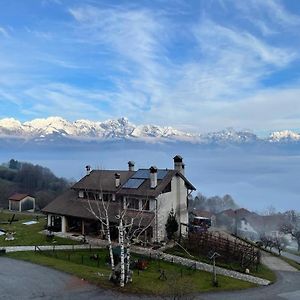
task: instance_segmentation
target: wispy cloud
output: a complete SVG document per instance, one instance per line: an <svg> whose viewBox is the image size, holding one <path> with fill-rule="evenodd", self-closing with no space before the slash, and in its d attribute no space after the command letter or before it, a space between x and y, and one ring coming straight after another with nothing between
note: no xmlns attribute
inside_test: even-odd
<svg viewBox="0 0 300 300"><path fill-rule="evenodd" d="M100 118L126 116L136 123L156 123L162 125L170 125L189 130L204 131L232 126L240 127L271 128L278 126L298 124L297 117L289 117L292 113L288 107L280 112L279 105L280 97L285 97L290 104L295 102L293 93L298 96L296 67L299 62L299 34L296 29L299 24L299 16L280 1L200 1L196 4L178 0L171 9L161 1L156 1L152 4L142 2L117 4L89 0L67 2L46 1L40 6L45 14L45 5L52 8L44 21L34 22L27 20L20 29L16 27L9 39L4 38L0 54L0 86L2 101L20 99L20 112L37 116L51 113L69 118ZM261 114L257 111L266 104L270 107L263 124ZM244 111L252 111L251 121ZM0 37L5 35L0 26ZM290 69L294 72L295 78L289 74ZM60 13L51 15L52 10Z"/></svg>
<svg viewBox="0 0 300 300"><path fill-rule="evenodd" d="M82 34L94 42L98 43L100 47L114 52L112 68L119 68L115 65L121 64L120 72L125 76L117 74L117 79L113 78L116 89L113 93L106 93L107 99L113 103L114 111L118 113L126 111L129 116L137 119L137 115L143 112L143 118L148 121L155 120L159 123L163 123L166 119L173 125L184 127L190 127L186 123L191 123L190 118L198 129L202 122L195 121L198 115L204 120L206 115L210 115L217 112L230 101L241 101L247 99L249 92L260 88L260 81L274 72L287 66L296 58L297 54L294 50L283 47L273 46L247 30L218 24L207 17L203 17L195 24L186 28L190 40L196 47L188 61L184 61L179 64L171 59L168 52L169 43L173 42L170 38L171 20L166 20L163 14L159 19L154 11L142 9L128 10L124 7L120 9L99 9L89 6L83 6L70 9L71 14L79 24ZM215 127L221 126L220 122L216 122Z"/></svg>
<svg viewBox="0 0 300 300"><path fill-rule="evenodd" d="M0 34L4 36L5 37L9 37L9 33L8 32L4 27L0 27Z"/></svg>
<svg viewBox="0 0 300 300"><path fill-rule="evenodd" d="M68 85L59 83L53 83L34 87L24 91L23 97L26 97L31 103L29 108L22 111L29 115L37 116L43 113L48 116L57 115L62 115L62 111L65 117L71 120L82 118L99 119L104 119L110 117L104 111L103 106L108 105L103 98L103 95L98 91L78 89L78 88Z"/></svg>

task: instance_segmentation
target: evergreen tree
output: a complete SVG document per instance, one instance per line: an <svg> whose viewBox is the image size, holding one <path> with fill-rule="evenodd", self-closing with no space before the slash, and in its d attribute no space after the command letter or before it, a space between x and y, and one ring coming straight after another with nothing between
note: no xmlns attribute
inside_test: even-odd
<svg viewBox="0 0 300 300"><path fill-rule="evenodd" d="M174 235L178 230L179 226L177 220L176 221L176 216L174 212L173 207L171 211L172 212L170 212L165 226L167 234L168 239L171 240L174 236Z"/></svg>

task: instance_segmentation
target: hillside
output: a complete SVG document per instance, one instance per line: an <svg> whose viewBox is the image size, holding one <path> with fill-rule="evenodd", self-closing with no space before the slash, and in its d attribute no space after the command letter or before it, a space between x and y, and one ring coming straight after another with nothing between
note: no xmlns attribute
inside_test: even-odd
<svg viewBox="0 0 300 300"><path fill-rule="evenodd" d="M63 192L70 184L66 179L57 177L47 168L37 165L29 164L31 163L21 162L12 159L7 163L5 163L0 166L0 208L8 208L8 200L9 196L16 192L23 193L27 193L35 197L37 208L42 208L51 201L59 194Z"/></svg>

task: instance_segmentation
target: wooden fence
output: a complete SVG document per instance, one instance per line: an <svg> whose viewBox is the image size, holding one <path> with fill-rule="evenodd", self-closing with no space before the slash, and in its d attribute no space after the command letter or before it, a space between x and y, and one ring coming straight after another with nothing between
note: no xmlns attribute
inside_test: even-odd
<svg viewBox="0 0 300 300"><path fill-rule="evenodd" d="M253 246L242 242L236 239L230 239L226 237L209 232L202 232L204 233L190 234L187 240L182 241L184 247L190 251L194 255L204 256L208 256L213 253L216 252L221 255L220 259L227 263L235 262L240 264L241 269L250 268L257 268L260 263L260 259L261 255L259 250Z"/></svg>

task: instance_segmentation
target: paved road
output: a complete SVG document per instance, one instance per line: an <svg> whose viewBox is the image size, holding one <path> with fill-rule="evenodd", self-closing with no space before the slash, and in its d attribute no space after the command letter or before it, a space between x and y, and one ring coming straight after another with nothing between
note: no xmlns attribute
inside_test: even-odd
<svg viewBox="0 0 300 300"><path fill-rule="evenodd" d="M299 263L300 265L300 256L295 255L288 252L282 252L282 255Z"/></svg>
<svg viewBox="0 0 300 300"><path fill-rule="evenodd" d="M113 292L109 290L105 290L92 285L73 276L45 267L21 261L18 261L0 256L0 300L34 300L38 299L49 300L67 299L74 300L83 300L87 299L91 300L106 299L139 299L133 296L124 295Z"/></svg>
<svg viewBox="0 0 300 300"><path fill-rule="evenodd" d="M232 292L210 293L203 294L198 296L197 299L218 300L238 299L249 300L280 300L278 299L299 300L300 298L300 272L296 269L292 267L282 260L276 257L267 254L263 254L263 263L266 265L276 273L277 279L276 283L273 284L266 287L260 287L258 288Z"/></svg>

